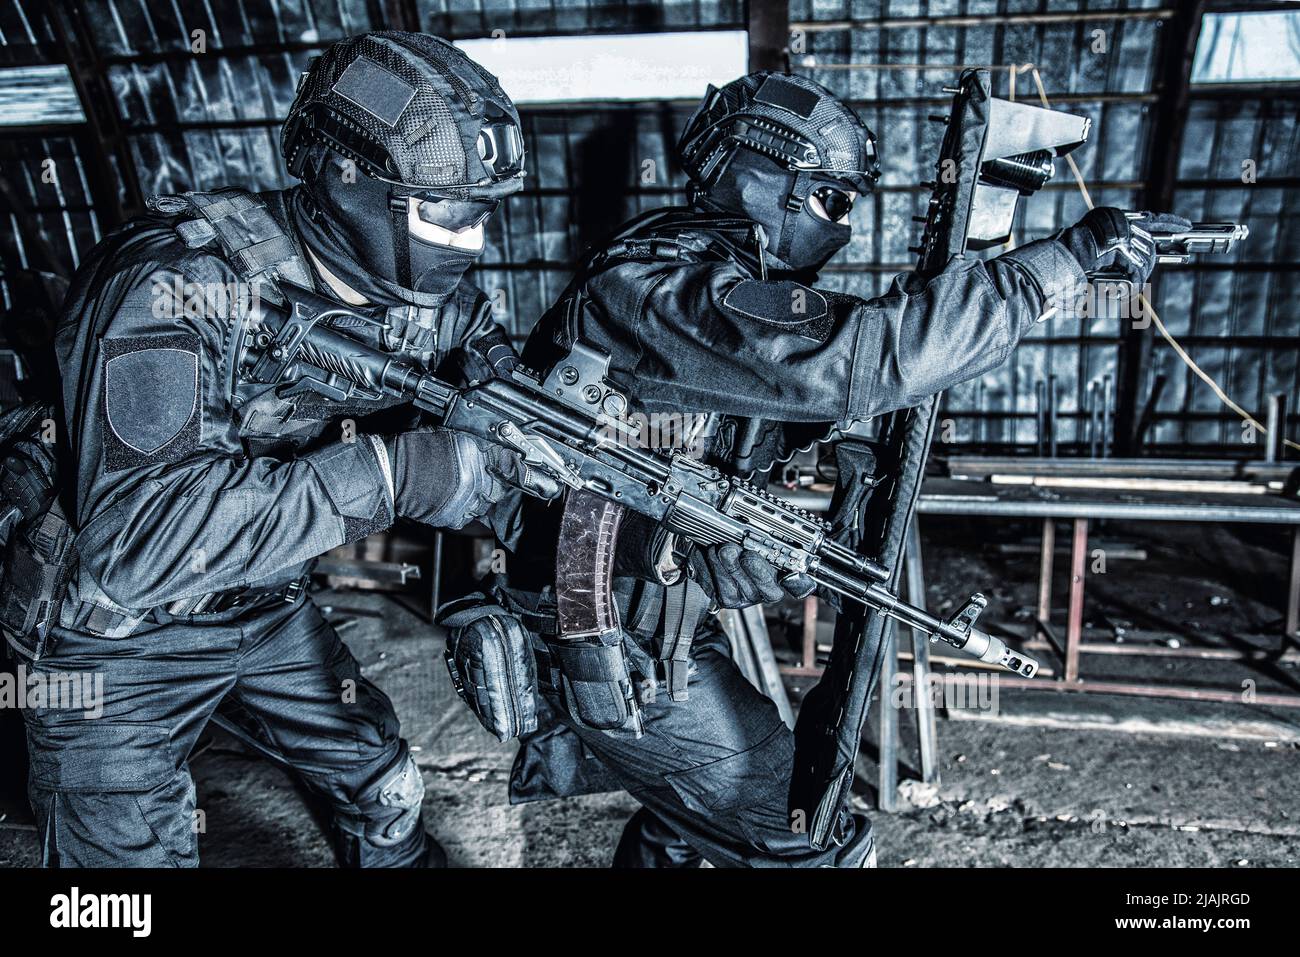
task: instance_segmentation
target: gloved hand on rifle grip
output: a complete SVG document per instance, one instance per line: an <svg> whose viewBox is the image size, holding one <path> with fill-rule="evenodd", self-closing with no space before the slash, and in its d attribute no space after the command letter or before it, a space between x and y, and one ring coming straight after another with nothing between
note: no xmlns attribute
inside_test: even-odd
<svg viewBox="0 0 1300 957"><path fill-rule="evenodd" d="M1171 233L1191 228L1190 221L1172 214L1144 212L1131 220L1124 211L1111 207L1100 207L1089 211L1077 224L1062 231L1056 237L1071 253L1086 273L1109 271L1120 273L1125 281L1139 287L1147 282L1157 262L1158 252L1153 233Z"/></svg>
<svg viewBox="0 0 1300 957"><path fill-rule="evenodd" d="M432 428L398 434L387 441L393 475L395 510L398 515L435 527L459 528L484 515L499 501L511 495L518 489L550 499L559 494L560 483L525 464L518 453L463 432L442 428Z"/></svg>
<svg viewBox="0 0 1300 957"><path fill-rule="evenodd" d="M465 344L461 349L460 360L462 371L469 382L485 381L494 378L509 378L519 361L519 356L504 331L495 325L485 333Z"/></svg>
<svg viewBox="0 0 1300 957"><path fill-rule="evenodd" d="M700 584L719 608L741 608L765 602L774 602L786 597L801 599L813 591L815 584L808 575L790 575L772 565L755 552L735 544L704 546L693 549L687 562L688 574Z"/></svg>
<svg viewBox="0 0 1300 957"><path fill-rule="evenodd" d="M614 575L633 577L660 584L672 584L681 578L681 568L676 560L676 539L659 523L639 513L628 511L624 516L620 525L614 559Z"/></svg>

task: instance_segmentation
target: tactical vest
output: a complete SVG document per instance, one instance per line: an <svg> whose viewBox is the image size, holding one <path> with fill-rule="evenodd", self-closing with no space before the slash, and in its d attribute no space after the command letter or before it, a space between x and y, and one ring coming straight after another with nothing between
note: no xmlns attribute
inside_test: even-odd
<svg viewBox="0 0 1300 957"><path fill-rule="evenodd" d="M679 208L650 211L631 221L605 246L584 263L561 301L551 308L564 311L566 326L571 336L577 311L587 308L586 283L601 271L625 262L692 262L729 261L748 269L757 278L767 278L761 254L751 263L739 255L736 248L758 242L752 233L756 225L745 218L714 214L701 226L698 214L684 215ZM832 423L795 423L711 413L690 444L699 457L733 474L752 479L788 463L794 456L829 438L834 428Z"/></svg>
<svg viewBox="0 0 1300 957"><path fill-rule="evenodd" d="M11 646L26 658L37 659L51 650L50 629L53 624L106 637L122 637L132 632L147 614L118 606L96 588L93 594L77 594L69 575L75 562L74 536L56 494L58 483L56 455L39 433L43 422L56 416L54 408L34 403L15 410L0 419L0 545L3 549L3 578L0 582L0 628ZM198 248L217 242L239 278L272 303L284 303L277 284L283 280L311 288L311 274L294 241L271 210L272 205L283 218L283 193L254 194L236 187L207 192L194 192L150 198L147 205L152 211L177 218L174 228L187 247ZM243 336L237 322L229 335Z"/></svg>
<svg viewBox="0 0 1300 957"><path fill-rule="evenodd" d="M176 232L190 249L217 244L242 281L249 283L253 295L281 306L285 301L278 284L284 282L310 289L314 287L311 271L303 251L284 224L290 220L284 191L254 194L235 186L208 192L192 192L151 198L149 208L168 216L194 215L176 222ZM369 414L385 403L364 402L353 405L314 399L309 396L283 397L277 387L240 380L237 374L244 329L233 322L225 344L228 393L238 411L239 434L252 455L279 454L289 447L298 447L320 435L328 419ZM407 350L418 361L427 362L449 337L444 320L445 309L439 308L436 317L425 315L423 354L410 341L410 325L392 337L398 341L379 343L381 348ZM388 322L397 327L399 315L409 318L422 312L415 307L389 309Z"/></svg>
<svg viewBox="0 0 1300 957"><path fill-rule="evenodd" d="M192 192L150 198L149 209L180 219L173 228L188 248L218 246L241 280L249 284L251 295L278 305L285 303L278 285L282 280L310 289L313 285L309 268L292 237L282 225L287 215L282 192L256 194L234 187L208 192ZM254 455L267 454L283 440L308 440L320 429L319 420L296 420L297 404L278 397L274 388L251 388L237 377L243 329L236 320L226 334L224 365L228 373L227 392L239 410L240 433Z"/></svg>
<svg viewBox="0 0 1300 957"><path fill-rule="evenodd" d="M240 278L256 287L258 294L275 303L284 303L278 288L279 281L287 281L310 289L313 284L310 272L295 243L280 222L285 216L283 193L277 191L257 195L235 186L207 192L191 192L153 197L146 202L150 210L177 218L188 211L194 218L180 220L173 228L189 248L202 248L216 240ZM274 207L279 216L274 215L270 207Z"/></svg>

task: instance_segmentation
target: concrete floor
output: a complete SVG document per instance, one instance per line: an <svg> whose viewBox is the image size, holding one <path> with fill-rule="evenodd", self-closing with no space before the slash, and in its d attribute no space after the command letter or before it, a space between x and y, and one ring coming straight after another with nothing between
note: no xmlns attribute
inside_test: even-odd
<svg viewBox="0 0 1300 957"><path fill-rule="evenodd" d="M902 808L896 814L868 811L877 824L880 866L1296 866L1300 854L1300 709L1266 709L1246 704L1220 705L1006 691L996 713L959 711L939 723L940 785L922 785L903 771ZM344 626L343 634L367 671L393 699L427 784L426 818L455 866L478 867L604 867L635 802L620 794L510 807L505 786L514 750L484 733L452 692L441 658L441 638L392 598L368 592L325 593L316 596ZM218 731L192 763L206 826L200 846L204 866L330 866L333 858L310 804L288 775ZM0 806L0 866L29 866L36 862L35 836L26 810L11 795ZM957 543L950 557L940 548L926 555L933 567L947 569L931 583L932 603L961 580L991 574L978 549ZM1195 679L1195 665L1124 661L1127 672ZM874 805L872 747L859 760L859 808ZM1130 606L1144 602L1136 572L1107 579ZM1238 596L1236 614L1268 619L1270 602ZM1280 666L1266 686L1295 687L1300 679L1294 666ZM911 713L903 712L903 755L914 761ZM999 599L1007 610L1025 597L1018 585ZM1182 546L1175 549L1185 582L1195 580ZM1220 683L1237 680L1217 664L1207 676ZM1167 574L1153 564L1141 571L1167 587ZM1001 580L1032 581L1022 568ZM1096 606L1106 607L1106 588L1097 588Z"/></svg>
<svg viewBox="0 0 1300 957"><path fill-rule="evenodd" d="M1300 742L1296 736L1221 738L1210 736L1032 727L984 719L940 724L941 782L937 787L906 779L901 786L903 808L896 815L873 814L879 830L880 866L1146 867L1289 866L1300 864L1300 801L1296 797Z"/></svg>
<svg viewBox="0 0 1300 957"><path fill-rule="evenodd" d="M353 621L341 632L367 672L391 697L426 783L425 814L431 831L446 848L452 865L465 867L518 866L594 867L605 864L625 821L637 804L622 794L512 807L507 802L506 783L515 747L500 744L481 728L453 691L442 658L443 637L392 598L367 592L318 593L317 598L334 621ZM203 866L332 867L333 855L310 798L283 769L250 751L223 731L213 729L208 744L191 761L206 832L200 834L200 852ZM11 799L0 823L0 867L31 866L39 860L29 812Z"/></svg>
<svg viewBox="0 0 1300 957"><path fill-rule="evenodd" d="M1300 709L1246 703L1251 691L1300 693L1300 670L1295 663L1260 663L1084 655L1085 677L1223 688L1243 699L1233 704L1011 690L1001 693L996 711L954 710L938 724L940 783L936 788L903 777L900 813L874 815L880 834L881 866L986 865L1029 866L1296 866L1300 856ZM1241 527L1103 523L1090 542L1089 571L1086 583L1084 640L1161 648L1179 646L1276 652L1285 592L1284 537L1271 531ZM1022 636L1036 599L1038 555L1007 555L1000 544L1034 542L1035 526L943 522L944 542L927 541L928 603L940 612L974 586L990 595L989 626ZM1058 551L1053 599L1058 633L1063 635L1069 563ZM918 765L913 714L901 716L904 759ZM1115 556L1131 548L1146 552L1145 560L1113 559L1095 566L1097 547ZM863 779L875 781L876 766L864 755L858 766ZM941 526L922 521L922 535Z"/></svg>

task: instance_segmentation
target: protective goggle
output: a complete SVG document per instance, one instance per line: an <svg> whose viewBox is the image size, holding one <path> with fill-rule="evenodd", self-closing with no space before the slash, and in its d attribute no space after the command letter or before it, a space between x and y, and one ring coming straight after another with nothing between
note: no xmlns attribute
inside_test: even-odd
<svg viewBox="0 0 1300 957"><path fill-rule="evenodd" d="M490 173L494 182L518 176L524 170L525 152L520 128L507 117L487 122L478 133L476 145L479 158Z"/></svg>
<svg viewBox="0 0 1300 957"><path fill-rule="evenodd" d="M456 232L479 225L486 221L499 206L501 201L494 199L459 199L439 197L424 198L417 197L417 214L420 220Z"/></svg>
<svg viewBox="0 0 1300 957"><path fill-rule="evenodd" d="M811 195L817 199L832 222L838 222L850 213L857 194L832 185L823 185L812 190Z"/></svg>

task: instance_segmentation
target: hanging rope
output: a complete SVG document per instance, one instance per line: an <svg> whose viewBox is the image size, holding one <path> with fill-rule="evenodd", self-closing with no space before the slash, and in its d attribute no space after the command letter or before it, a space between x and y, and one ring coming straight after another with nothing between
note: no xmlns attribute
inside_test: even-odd
<svg viewBox="0 0 1300 957"><path fill-rule="evenodd" d="M1154 325L1176 354L1200 379L1206 383L1220 400L1225 405L1261 434L1268 435L1268 429L1229 396L1216 380L1201 368L1168 330L1144 293L1139 292L1138 297L1142 306L1151 317ZM1032 63L1011 70L1011 98L1014 99L1014 78L1018 71L1030 70L1043 108L1051 109L1039 71ZM1067 154L1065 158L1074 176L1086 205L1091 210L1095 206L1080 171L1072 155ZM1284 437L1284 445L1300 451L1300 444Z"/></svg>

